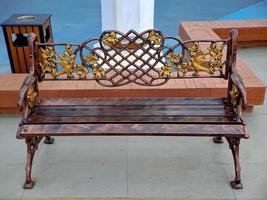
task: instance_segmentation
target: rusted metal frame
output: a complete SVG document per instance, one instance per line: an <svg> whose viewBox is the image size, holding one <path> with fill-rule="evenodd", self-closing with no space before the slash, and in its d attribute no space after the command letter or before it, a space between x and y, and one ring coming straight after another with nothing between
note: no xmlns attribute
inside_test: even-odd
<svg viewBox="0 0 267 200"><path fill-rule="evenodd" d="M161 46L157 48L151 47L151 45L147 44L150 48L145 49L143 44L140 48L138 48L137 47L135 51L128 51L126 47L119 51L118 52L116 48L111 47L114 51L122 57L121 52L125 49L129 54L126 58L133 56L136 58L132 61L120 72L127 71L130 73L125 77L127 78L133 75L137 78L129 80L138 84L139 83L135 80L141 79L144 83L149 84L158 79L160 78L151 77L149 73L152 70L156 72L156 73L160 73L158 71L154 70L154 66L161 62L162 65L166 64L161 61L172 49L172 51L176 48L180 46L182 47L182 51L184 51L184 49L182 43L177 39L173 37L165 37L164 36L163 41ZM172 47L164 46L163 47L165 39L174 39L178 44ZM143 38L142 35L139 35L134 38L135 39L127 38L128 41L133 42L139 38L142 37L142 41L145 41L142 43L146 44L147 38ZM170 50L162 55L161 57L159 54L164 48L168 48ZM145 75L146 75L150 77L151 79L150 83L149 83L144 79L141 78ZM134 62L140 60L144 63L140 66L137 66ZM142 56L146 55L147 53L150 57L146 60L143 60ZM128 68L130 66L134 66L136 69L133 71L129 71ZM138 56L134 54L139 50L142 50L142 54ZM149 69L145 71L141 68L145 65L146 65L150 68ZM155 62L152 66L149 62L149 61L153 59L155 59ZM138 77L135 73L140 70L142 74L141 73ZM116 61L115 56L114 55L112 58L117 64L121 64ZM153 55L148 51L153 50L156 52ZM154 86L164 84L167 80L159 84L154 84ZM154 55L158 55L158 57L156 60Z"/></svg>
<svg viewBox="0 0 267 200"><path fill-rule="evenodd" d="M28 38L30 57L30 70L29 74L24 80L20 89L18 100L17 104L21 112L23 109L23 117L22 122L24 121L31 112L32 108L33 108L37 101L37 98L39 94L38 86L38 82L36 74L37 68L35 65L35 59L34 44L36 40L36 35L32 33L31 33Z"/></svg>
<svg viewBox="0 0 267 200"><path fill-rule="evenodd" d="M40 48L46 48L48 46L54 47L61 46L71 45L72 47L75 46L76 46L76 49L73 51L76 51L81 45L77 43L42 43L36 42L35 45L35 49L37 56L37 60L39 60L39 54ZM37 69L38 67L38 73L39 71L38 76L39 82L43 81L41 80L46 80L45 75L44 76L41 68L40 63L36 63Z"/></svg>
<svg viewBox="0 0 267 200"><path fill-rule="evenodd" d="M106 63L109 67L107 73L113 71L116 73L110 77L97 79L97 82L103 85L108 86L113 86L124 85L129 83L134 82L141 85L161 85L165 83L168 79L177 77L170 77L166 78L158 77L156 78L149 73L152 69L155 73L159 73L158 71L154 70L154 66L160 62L162 65L166 64L162 60L167 54L169 52L180 46L184 53L184 44L188 43L197 42L210 42L208 43L216 42L220 42L224 43L229 41L229 39L221 40L189 40L182 43L179 39L172 37L166 37L159 31L162 37L162 41L160 45L150 44L148 38L143 36L149 33L149 31L156 31L154 30L147 30L140 34L132 30L125 34L115 31L121 36L117 39L119 43L126 39L127 39L127 44L118 49L111 45L107 48L104 48L101 40L108 31L103 32L99 38L91 39L86 41L80 45L78 47L74 52L76 53L80 50L80 55L81 57L83 48L86 48L89 52L94 52L98 49L94 48L92 49L86 46L93 41L98 41L101 48L97 48L104 53L104 57L97 55L102 58L102 63L97 66L101 66ZM164 46L165 39L172 39L179 43L174 46ZM128 45L137 41L137 40L141 40L139 48L128 49ZM155 57L163 48L167 48L170 50L162 55L158 55L159 57L155 59ZM111 60L123 69L117 70L115 66L108 64ZM104 51L112 50L115 52L114 55L108 55ZM108 85L103 82L100 83L100 81L104 81L106 80L110 81L113 85ZM126 67L120 65L125 59L128 63ZM141 66L134 64L138 59L142 62ZM163 82L158 82L158 84L151 84L156 80L166 80ZM132 56L136 59L130 62L126 59ZM134 54L139 50L143 51L139 56ZM128 54L126 57L122 55L122 51L126 51ZM145 60L141 57L148 54L149 58ZM121 61L116 60L115 56L119 56L123 60ZM119 80L115 81L113 79L118 76L122 76ZM152 55L148 50L152 49L156 52ZM154 58L155 62L152 66L149 62ZM148 76L151 80L148 82L143 76ZM148 70L143 70L142 67L146 65L148 66ZM136 68L133 70L129 70L128 67L133 66ZM139 76L135 73L140 70L141 74ZM133 80L128 78L132 76L136 77ZM58 45L53 43L44 43L51 45ZM148 48L144 48L144 44L148 44ZM124 71L129 73L127 75L123 75ZM62 78L58 78L55 80L62 80ZM132 34L133 38L128 36ZM105 59L107 55L110 58ZM45 44L37 43L40 45L44 45ZM66 45L62 43L58 44L64 45ZM78 45L77 43L72 45ZM124 80L128 80L126 81L123 83Z"/></svg>
<svg viewBox="0 0 267 200"><path fill-rule="evenodd" d="M240 164L239 151L240 137L235 137L231 136L233 137L226 137L226 141L227 140L229 144L229 149L230 147L233 156L234 162L235 174L235 178L234 180L230 182L232 188L235 189L242 189L243 187L241 180L241 168Z"/></svg>
<svg viewBox="0 0 267 200"><path fill-rule="evenodd" d="M232 39L232 34L230 34L230 39L227 43L227 52L226 57L225 70L224 79L227 80L229 79L229 74L232 62L231 60L232 48L232 43L233 37Z"/></svg>
<svg viewBox="0 0 267 200"><path fill-rule="evenodd" d="M137 39L141 39L143 42L144 44L146 40L147 39L139 35L137 35L137 32L133 41L132 39L131 41L131 38L126 38L129 40L127 41L133 42ZM126 51L131 54L129 55L128 56L128 57L132 55L136 57L133 52L129 51ZM136 75L134 74L130 71L126 69L129 73L130 77L132 75ZM119 41L121 41L125 38L121 37ZM148 64L151 68L151 66L148 62L148 60L147 63L144 64ZM120 54L120 55L122 58L125 57ZM141 69L138 70L142 70L143 74L145 72ZM155 78L150 76L151 79L153 79ZM126 50L126 48L125 48L121 50ZM144 53L140 56L142 56L146 53ZM129 82L133 81L131 80L127 81ZM116 70L117 74L119 71ZM102 51L105 49L103 48L102 50L100 49ZM93 51L90 49L90 50L88 49L89 51ZM138 68L138 66L134 66L137 68ZM143 60L143 62L146 62L146 61ZM137 77L135 80L138 79ZM144 49L141 50L144 51ZM124 78L126 77L124 76L123 76ZM112 81L112 79L109 80ZM143 82L145 81L143 80L142 80ZM115 58L114 60L116 61ZM136 50L138 50L137 48ZM114 48L113 49L114 51ZM113 83L114 85L114 82Z"/></svg>
<svg viewBox="0 0 267 200"><path fill-rule="evenodd" d="M35 153L38 148L38 144L39 144L43 137L44 136L29 136L25 138L25 141L27 145L27 156L26 165L25 169L26 175L25 181L23 187L25 189L32 189L34 186L35 182L33 181L31 176L32 172L32 165Z"/></svg>
<svg viewBox="0 0 267 200"><path fill-rule="evenodd" d="M187 51L188 53L189 49L187 45L189 44L196 43L200 44L198 43L209 43L211 44L220 42L225 45L226 45L227 51L226 57L224 61L221 63L225 66L225 70L223 75L222 73L220 76L216 76L222 78L227 79L226 75L225 74L226 74L226 70L231 57L228 54L231 41L231 38L227 38L229 39L213 40L188 40L183 42L183 45L184 47ZM200 77L193 77L196 78L206 78L202 76ZM215 76L209 76L212 77L217 77ZM181 78L185 78L187 77L183 77Z"/></svg>
<svg viewBox="0 0 267 200"><path fill-rule="evenodd" d="M117 31L113 30L109 30L102 32L102 33L99 38L101 41L106 34L111 32L115 32L121 36L122 37L118 39L118 42L122 42L121 41L126 38L129 40L128 36L132 34L136 35L135 36L135 38L139 38L143 40L145 45L145 42L148 42L148 39L144 37L143 36L147 34L148 34L153 31L159 33L162 37L163 35L163 40L164 38L163 34L160 30L156 29L149 29L144 31L140 33L138 33L134 30L133 29L129 30L126 34L122 32L115 30ZM101 42L100 45L103 49L105 49L102 44ZM161 47L162 45L164 43L161 43Z"/></svg>
<svg viewBox="0 0 267 200"><path fill-rule="evenodd" d="M46 78L45 81L66 81L70 80L75 81L96 81L96 79L67 79L63 77L61 78ZM195 77L193 78L195 79L210 78L223 78L220 76L202 76L200 77ZM160 77L159 78L155 78L155 80L164 80L167 78ZM192 79L193 77L183 77L180 79ZM170 77L166 79L177 79L177 77L173 76ZM102 79L97 79L99 80L103 80L103 81L107 79L100 78ZM160 86L158 85L151 85L152 87L155 86ZM106 87L112 87L108 85L107 85Z"/></svg>
<svg viewBox="0 0 267 200"><path fill-rule="evenodd" d="M105 72L108 73L112 71L115 71L116 72L115 75L110 76L112 77L97 80L98 84L100 82L98 81L105 80L109 80L112 84L112 86L115 86L116 84L117 83L113 81L114 78L118 76L122 76L121 72L123 71L121 70L116 69L117 66L119 66L122 68L124 67L122 65L121 67L120 65L115 59L113 60L117 65L115 66L112 65L108 62L110 62L112 58L113 57L109 55L105 55L110 58L106 60L105 63L105 64L109 66L109 69ZM131 82L128 78L127 80L129 81L127 81L123 84L121 85L125 85ZM110 85L104 85L108 87Z"/></svg>
<svg viewBox="0 0 267 200"><path fill-rule="evenodd" d="M238 34L237 30L231 30L230 34L231 38L231 50L229 69L228 91L228 95L227 97L230 104L233 108L236 113L240 118L244 124L245 126L245 123L242 116L242 108L245 109L247 105L247 99L245 87L242 77L239 74L236 69L236 58L237 50ZM237 91L234 90L236 89ZM233 94L236 93L238 94Z"/></svg>
<svg viewBox="0 0 267 200"><path fill-rule="evenodd" d="M112 59L113 59L113 60L117 65L117 66L121 64L115 59L116 54L115 56L112 56L108 55L109 57L110 58L106 60L105 64L107 64L110 68L107 72L107 73L113 70L118 74L112 75L114 76L109 77L109 81L110 81L114 84L112 85L116 85L116 83L114 83L112 79L113 79L117 76L121 75L122 71L125 71L123 70L118 71L120 70L118 70L108 62ZM131 82L133 80L129 80L126 76L123 76L123 77L128 79L128 81L123 84L127 84ZM115 52L119 54L119 56L121 56L122 58L125 56L120 55L119 52L115 49L113 49ZM100 55L98 54L99 57L101 57L101 59L105 59ZM105 79L98 79L101 80L107 80ZM127 71L130 73L133 73L129 71ZM121 68L124 68L122 65ZM134 54L133 56L135 56ZM109 86L108 84L107 86Z"/></svg>
<svg viewBox="0 0 267 200"><path fill-rule="evenodd" d="M121 67L124 68L124 69L120 71L121 74L124 70L125 71L129 72L129 75L123 77L127 78L130 82L134 81L134 82L138 79L140 79L147 84L150 84L144 79L141 78L145 75L147 75L152 79L156 79L148 74L148 72L152 70L153 70L157 73L159 73L152 68L154 67L150 65L149 61L154 58L152 57L157 54L157 52L156 50L153 56L150 52L147 52L151 49L144 50L143 48L139 48L134 51L130 53L128 51L129 55L126 57L134 56L135 58L136 59L131 62L129 62L129 64L125 67ZM138 57L134 54L137 51L141 49L144 52ZM144 63L140 66L136 66L134 62L138 60L140 60ZM146 55L146 53L149 54L150 57L145 62L142 58L142 56ZM141 68L145 65L148 65L149 67L150 68L146 71L145 71ZM129 71L128 68L130 66L134 66L136 69L133 71ZM138 76L135 74L139 69L142 73L142 74ZM137 78L133 79L128 79L130 76L133 75ZM120 64L116 59L112 60L117 63L118 65ZM112 49L115 51L116 51L116 49ZM111 56L114 58L115 58L115 56ZM116 76L112 77L115 78ZM157 60L156 63L158 63ZM137 84L139 83L137 82L136 82ZM119 82L121 81L116 81Z"/></svg>
<svg viewBox="0 0 267 200"><path fill-rule="evenodd" d="M35 44L39 47L44 47L44 48L48 46L53 46L51 47L60 46L64 46L68 44L72 46L77 46L77 48L73 51L76 52L77 52L82 45L78 43L44 43L36 42Z"/></svg>
<svg viewBox="0 0 267 200"><path fill-rule="evenodd" d="M84 57L83 56L83 50L84 48L91 52L95 52L99 58L100 57L102 59L102 63L100 64L97 65L99 66L103 64L107 64L110 68L106 73L110 72L113 67L110 63L106 62L105 61L107 56L105 52L104 52L102 48L98 47L100 48L96 48L92 49L88 47L85 45L86 46L82 46L82 48L80 50L80 58ZM104 53L104 57L103 57L95 51L99 50L103 52ZM85 63L84 62L85 66L86 66L90 68L92 67L89 66ZM118 71L117 71L114 67L114 71L118 73L120 72ZM100 79L97 80L107 80L102 78ZM113 83L111 84L115 84L113 82L113 80L109 80ZM100 42L99 39L98 41ZM91 79L94 80L96 79Z"/></svg>
<svg viewBox="0 0 267 200"><path fill-rule="evenodd" d="M117 76L121 75L122 76L122 73L125 71L129 72L129 75L125 76L123 76L124 79L125 77L128 81L126 84L130 82L132 82L138 79L138 76L134 73L137 72L139 70L145 73L142 68L141 68L133 63L137 60L141 60L143 63L141 67L142 67L146 64L149 65L150 68L152 68L150 64L148 62L152 59L151 57L153 57L148 51L153 48L149 48L145 49L143 47L132 50L131 51L127 50L127 46L124 47L124 48L117 50L118 49L111 46L111 50L115 51L119 56L125 60L125 56L123 56L121 52L123 51L127 51L127 53L129 53L126 57L126 59L131 56L135 56L135 60L130 62L129 63L126 67L124 66L122 66L122 70L119 71L119 74L116 74L108 78L111 80ZM109 59L105 61L108 63L111 59L118 65L120 65L121 62L116 60L115 58L117 55L110 56L109 54ZM150 58L149 61L145 61L142 59L141 58L147 53L148 53L150 57ZM137 69L133 71L129 71L127 67L132 66L133 64L135 68ZM142 50L143 51L142 54L137 57L135 54L138 50ZM127 38L128 41L133 42L138 39L135 38L133 41L131 38ZM133 74L136 78L132 80L132 78L130 81L129 77ZM150 84L143 79L141 80L147 84ZM144 44L146 42L144 38L142 38ZM115 68L112 65L112 69L108 70L110 71ZM121 81L119 79L116 84L117 84ZM150 76L151 80L152 79L155 78ZM121 41L125 38L121 38L121 40L119 41ZM158 73L159 72L155 71L156 72Z"/></svg>
<svg viewBox="0 0 267 200"><path fill-rule="evenodd" d="M154 66L158 64L159 62L163 65L165 64L162 60L172 49L172 51L176 48L180 46L182 47L182 51L183 51L183 47L181 42L177 39L172 37L164 37L163 40L161 47L155 48L151 47L146 49L142 47L137 49L133 52L129 52L129 55L126 57L134 56L136 59L134 61L130 62L128 66L127 65L126 69L129 73L128 77L132 75L135 75L136 79L130 80L135 82L138 79L140 79L145 83L150 84L154 81L158 79L166 79L164 78L157 78L150 76L149 72L153 69L156 73L160 73L158 71L154 70ZM172 47L164 46L164 48L163 48L162 44L163 46L165 39L174 39L174 40L179 43ZM136 69L133 71L132 72L127 70L127 68L130 64L134 66ZM163 49L168 47L169 51L163 54L163 56L160 56L159 54ZM141 79L143 76L146 75L150 77L151 79L150 83L147 83L148 82L144 79ZM140 60L144 63L140 66L136 66L134 62L137 60ZM138 50L142 50L142 54L137 57L134 53ZM146 60L143 60L142 56L146 55L147 53L149 56L150 57ZM148 65L149 69L145 71L141 68L145 65ZM139 69L142 73L142 74L138 76L135 74ZM152 49L156 52L153 55L148 51ZM155 62L152 66L149 62L153 59L155 60ZM154 84L154 86L164 84L167 80L159 84ZM157 54L158 58L156 60L155 57ZM116 51L116 49L112 49L115 51Z"/></svg>

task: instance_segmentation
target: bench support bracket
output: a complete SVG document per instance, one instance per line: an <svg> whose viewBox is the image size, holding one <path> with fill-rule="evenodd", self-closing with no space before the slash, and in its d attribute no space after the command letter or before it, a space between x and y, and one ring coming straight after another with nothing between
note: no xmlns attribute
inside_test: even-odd
<svg viewBox="0 0 267 200"><path fill-rule="evenodd" d="M223 143L223 140L221 136L217 136L219 137L213 137L213 142L216 143Z"/></svg>
<svg viewBox="0 0 267 200"><path fill-rule="evenodd" d="M46 136L44 142L46 144L53 144L55 139L49 136Z"/></svg>
<svg viewBox="0 0 267 200"><path fill-rule="evenodd" d="M234 161L235 171L235 180L230 182L232 188L235 189L243 189L243 186L241 182L241 171L239 155L239 150L240 138L232 137L226 137L227 140L229 144L230 149L231 149Z"/></svg>
<svg viewBox="0 0 267 200"><path fill-rule="evenodd" d="M30 136L25 139L25 141L27 145L27 158L25 170L26 172L26 178L25 182L23 186L24 189L32 189L34 186L35 182L33 181L31 176L32 168L33 159L36 151L38 149L38 145L42 138L43 137L34 136Z"/></svg>

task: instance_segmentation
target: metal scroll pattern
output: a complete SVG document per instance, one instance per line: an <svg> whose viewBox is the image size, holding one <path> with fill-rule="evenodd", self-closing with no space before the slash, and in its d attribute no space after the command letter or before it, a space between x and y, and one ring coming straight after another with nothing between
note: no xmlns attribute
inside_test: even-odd
<svg viewBox="0 0 267 200"><path fill-rule="evenodd" d="M61 54L56 51L56 44L51 45L41 46L40 51L42 60L39 64L42 72L42 79L49 74L55 79L94 79L100 84L104 86L121 86L130 83L135 83L140 85L151 86L162 85L171 78L185 77L218 76L223 76L225 63L224 49L227 43L221 41L217 42L207 41L202 42L196 41L191 41L183 43L175 37L165 37L160 31L154 30L148 30L139 34L132 30L125 34L117 31L104 31L99 38L89 40L76 47L70 44L60 44L65 48ZM80 59L76 58L80 55Z"/></svg>
<svg viewBox="0 0 267 200"><path fill-rule="evenodd" d="M30 85L27 91L26 96L26 101L29 107L29 108L33 108L35 104L38 94L35 88L37 86L33 85Z"/></svg>

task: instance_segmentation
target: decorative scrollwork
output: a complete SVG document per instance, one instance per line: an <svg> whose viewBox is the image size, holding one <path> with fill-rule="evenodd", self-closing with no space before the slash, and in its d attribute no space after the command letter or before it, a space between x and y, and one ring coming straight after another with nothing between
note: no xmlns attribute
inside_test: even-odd
<svg viewBox="0 0 267 200"><path fill-rule="evenodd" d="M115 46L118 41L117 40L116 33L114 32L108 32L103 36L102 41L102 43L105 45L111 46Z"/></svg>
<svg viewBox="0 0 267 200"><path fill-rule="evenodd" d="M106 75L104 69L98 66L97 65L98 60L99 62L99 58L96 53L91 53L87 56L83 56L82 59L84 62L88 62L90 65L92 69L92 73L96 79L106 78L105 77Z"/></svg>
<svg viewBox="0 0 267 200"><path fill-rule="evenodd" d="M149 41L156 45L160 45L162 42L163 38L159 32L151 31L147 34L149 34L148 39Z"/></svg>
<svg viewBox="0 0 267 200"><path fill-rule="evenodd" d="M42 69L42 72L43 76L47 73L51 74L51 76L55 78L61 76L61 75L65 75L70 79L74 79L74 71L80 79L82 79L86 78L86 74L88 74L88 69L82 65L76 64L75 63L76 57L76 53L74 53L73 49L71 44L66 44L65 47L65 51L61 54L57 53L54 48L55 47L49 46L45 49L41 48L41 53L43 60L44 61L39 63ZM63 68L59 70L57 69L57 65L59 65L63 67Z"/></svg>
<svg viewBox="0 0 267 200"><path fill-rule="evenodd" d="M165 66L161 67L160 72L160 77L165 78L171 77L170 76L172 72L173 64L171 63L167 63Z"/></svg>
<svg viewBox="0 0 267 200"><path fill-rule="evenodd" d="M99 57L95 54L97 53L91 53L87 56L83 56L82 59L83 61L87 62L92 66L96 65L95 64L99 59Z"/></svg>
<svg viewBox="0 0 267 200"><path fill-rule="evenodd" d="M217 71L219 71L222 76L223 73L223 68L224 64L222 60L223 56L223 50L226 44L224 42L223 44L219 46L217 43L213 42L214 43L211 43L208 54L209 54L210 58L209 63L210 68L213 73Z"/></svg>
<svg viewBox="0 0 267 200"><path fill-rule="evenodd" d="M38 95L36 89L35 91L35 87L34 85L30 85L27 91L26 97L26 101L29 107L32 108L34 107L36 100Z"/></svg>
<svg viewBox="0 0 267 200"><path fill-rule="evenodd" d="M238 103L238 100L240 96L240 93L238 87L234 84L231 85L231 90L229 91L231 103L233 106L234 107L236 107Z"/></svg>
<svg viewBox="0 0 267 200"><path fill-rule="evenodd" d="M224 63L222 62L223 50L225 44L220 45L219 47L217 43L213 42L208 49L208 52L204 53L199 43L195 42L194 42L192 46L193 47L188 48L189 61L183 62L177 66L177 70L179 73L179 69L182 72L177 74L180 74L178 75L185 76L187 72L189 72L193 70L194 72L192 75L196 77L200 76L200 72L205 72L212 75L213 74L217 71L219 71L221 76L223 74L222 70L223 70Z"/></svg>
<svg viewBox="0 0 267 200"><path fill-rule="evenodd" d="M41 49L42 61L40 65L43 76L49 74L56 79L88 79L92 76L86 76L89 72L98 83L104 86L121 86L130 83L135 83L140 85L151 86L162 85L171 78L178 77L201 77L206 75L210 76L223 77L225 62L224 56L224 48L228 41L189 41L182 43L179 39L172 37L165 37L159 30L149 30L139 33L131 30L125 34L117 31L106 31L101 34L99 38L88 40L80 45L75 50L73 45L69 44L58 44L65 47L63 54L55 51L57 44L47 45L42 45L46 47ZM79 54L81 59L77 58Z"/></svg>
<svg viewBox="0 0 267 200"><path fill-rule="evenodd" d="M184 56L181 54L177 54L173 52L169 52L171 53L167 54L166 58L170 60L171 63L175 63L174 64L179 62L179 60Z"/></svg>
<svg viewBox="0 0 267 200"><path fill-rule="evenodd" d="M43 62L40 62L41 70L41 76L44 77L46 73L50 73L53 76L55 76L56 68L56 53L53 47L52 46L48 46L46 49L40 48L41 53L43 60Z"/></svg>
<svg viewBox="0 0 267 200"><path fill-rule="evenodd" d="M176 54L176 53L172 51L173 52L171 52L166 55L166 59L170 62L167 62L164 66L160 68L160 77L165 78L166 78L170 77L173 70L174 66L177 66L183 56L182 54Z"/></svg>

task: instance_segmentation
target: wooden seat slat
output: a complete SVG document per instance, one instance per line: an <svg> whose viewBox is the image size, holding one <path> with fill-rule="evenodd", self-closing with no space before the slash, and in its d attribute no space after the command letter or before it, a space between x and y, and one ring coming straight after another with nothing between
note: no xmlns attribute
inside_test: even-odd
<svg viewBox="0 0 267 200"><path fill-rule="evenodd" d="M32 114L24 123L31 124L35 124L39 123L43 124L47 123L51 124L56 123L56 124L73 123L132 123L171 123L200 124L204 123L211 124L241 124L240 120L229 106L225 105L223 99L212 99L210 98L204 99L180 98L164 99L159 98L155 99L105 99L105 101L102 99L65 99L58 100L54 99L48 99L42 100L41 106L35 107L33 116ZM89 104L88 100L90 100L94 103L99 103L99 105L81 105L85 102ZM51 103L55 103L56 105L50 107ZM118 105L120 101L123 105ZM164 103L170 103L165 106ZM44 104L47 106L42 106Z"/></svg>
<svg viewBox="0 0 267 200"><path fill-rule="evenodd" d="M76 116L46 116L36 115L32 116L30 121L26 121L25 124L40 124L59 123L57 124L64 123L73 123L71 124L80 123L135 123L139 122L146 123L172 123L193 124L191 123L198 124L204 123L207 124L239 124L241 123L240 119L234 116L184 116L180 115L170 116L166 115L158 116L129 116L125 117L119 116L82 116L84 117Z"/></svg>
<svg viewBox="0 0 267 200"><path fill-rule="evenodd" d="M231 109L226 109L222 106L186 106L188 107L180 106L123 106L92 106L88 107L63 107L37 108L35 111L35 115L58 116L78 116L82 117L87 116L123 116L125 117L134 115L135 116L149 116L154 115L159 116L163 115L172 116L178 115L187 116L231 116L235 115Z"/></svg>
<svg viewBox="0 0 267 200"><path fill-rule="evenodd" d="M55 106L71 106L75 105L84 106L88 106L93 105L91 106L112 105L165 105L196 105L194 104L201 105L220 105L224 104L224 98L148 98L143 98L129 99L125 98L121 99L120 98L116 99L100 99L94 98L96 99L80 98L45 98L41 100L39 107L46 106L52 107Z"/></svg>
<svg viewBox="0 0 267 200"><path fill-rule="evenodd" d="M238 136L242 137L244 134L244 129L243 125L209 125L205 124L201 125L187 124L46 124L44 125L38 124L34 125L22 125L20 128L20 135L25 138L28 134L32 136L36 135L41 136L75 136L114 135L129 135L129 136L133 135L147 136L151 135L162 136L188 136L186 135L195 136ZM214 128L217 128L215 133Z"/></svg>

